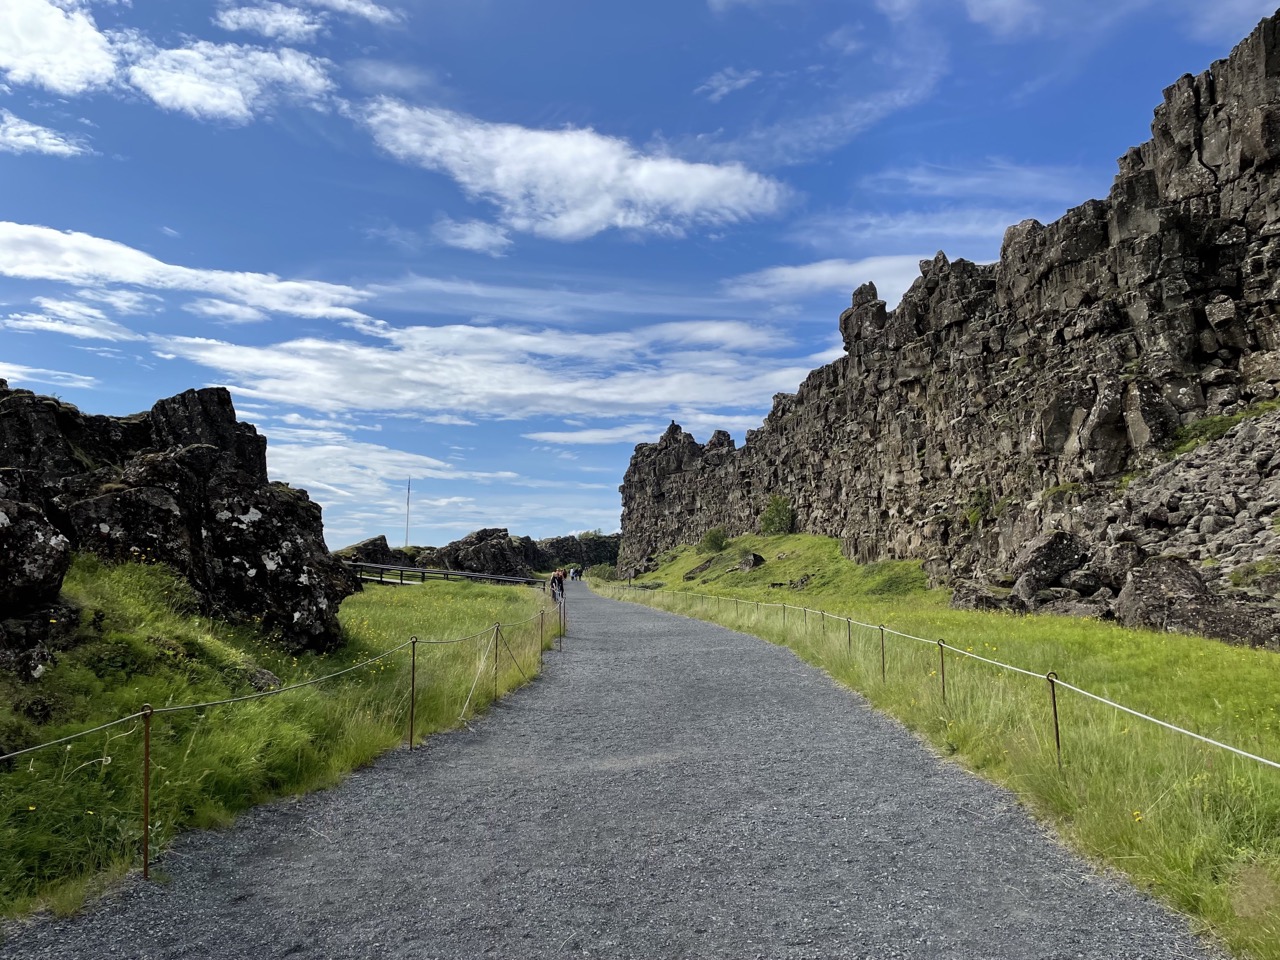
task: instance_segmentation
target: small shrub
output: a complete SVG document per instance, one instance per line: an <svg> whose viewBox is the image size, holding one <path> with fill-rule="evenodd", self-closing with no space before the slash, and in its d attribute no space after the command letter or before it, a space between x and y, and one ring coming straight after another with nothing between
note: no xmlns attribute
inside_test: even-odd
<svg viewBox="0 0 1280 960"><path fill-rule="evenodd" d="M585 575L589 578L604 581L614 581L618 580L616 568L610 564L597 564L585 569Z"/></svg>
<svg viewBox="0 0 1280 960"><path fill-rule="evenodd" d="M795 511L786 498L776 494L771 496L764 510L759 517L760 529L761 534L766 536L787 535L794 532L796 517Z"/></svg>
<svg viewBox="0 0 1280 960"><path fill-rule="evenodd" d="M724 527L718 526L710 529L704 534L698 545L699 553L719 553L725 549L728 544L729 539Z"/></svg>

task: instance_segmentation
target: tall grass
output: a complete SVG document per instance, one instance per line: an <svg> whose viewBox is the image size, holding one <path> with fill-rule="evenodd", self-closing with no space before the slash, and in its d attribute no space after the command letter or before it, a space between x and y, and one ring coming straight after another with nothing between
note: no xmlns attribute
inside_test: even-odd
<svg viewBox="0 0 1280 960"><path fill-rule="evenodd" d="M160 707L214 700L254 692L248 681L258 668L269 670L287 685L330 674L377 655L415 635L424 641L480 635L467 643L418 645L415 726L418 737L456 725L478 674L467 715L484 711L495 699L537 674L542 646L553 638L558 620L543 593L525 588L447 582L401 587L372 587L344 602L339 615L348 640L338 651L292 657L264 642L255 632L199 617L187 584L163 568L133 564L114 566L80 556L67 577L63 593L85 611L78 644L61 655L56 665L31 684L0 680L0 695L16 705L2 739L23 746L55 739L136 712L144 702ZM253 701L154 717L151 834L154 851L184 828L224 825L240 811L269 798L327 787L407 738L410 650L406 648L377 663L325 683ZM45 906L60 913L76 910L88 895L138 863L141 837L141 722L132 722L12 761L0 773L0 912L10 918ZM495 623L526 622L503 630L495 685L492 656Z"/></svg>
<svg viewBox="0 0 1280 960"><path fill-rule="evenodd" d="M1280 760L1280 656L1199 638L1132 630L1098 622L1052 617L1021 617L950 610L945 592L924 590L922 575L908 563L858 567L841 558L834 542L805 537L763 538L737 539L709 570L688 582L683 577L704 558L687 549L672 552L658 571L636 581L638 587L663 583L664 591L621 589L609 584L592 584L603 593L722 623L788 647L918 733L938 751L1012 790L1079 852L1124 872L1139 886L1151 890L1241 957L1280 960L1280 772L1183 736L1058 688L1064 769L1058 770L1048 683L946 653L946 699L943 703L938 646L887 634L882 681L880 630L768 604L784 602L935 640L1042 674L1052 669L1071 684L1265 757ZM766 557L766 564L746 574L734 565L744 547ZM806 572L811 578L803 590L767 585L797 580Z"/></svg>

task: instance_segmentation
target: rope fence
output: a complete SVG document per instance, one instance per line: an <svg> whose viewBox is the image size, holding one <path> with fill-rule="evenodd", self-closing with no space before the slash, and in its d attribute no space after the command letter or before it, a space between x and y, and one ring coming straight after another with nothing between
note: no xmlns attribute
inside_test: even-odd
<svg viewBox="0 0 1280 960"><path fill-rule="evenodd" d="M546 647L547 609L523 620L504 624L499 623L469 636L450 639L421 639L416 636L363 661L322 676L268 690L211 701L157 707L145 702L138 711L103 724L33 746L0 755L0 764L56 746L66 744L132 721L142 720L143 730L142 772L142 871L144 879L150 879L151 767L152 718L259 700L318 685L367 668L405 649L410 648L409 711L406 740L410 752L414 749L417 694L417 648L420 644L439 645L455 645L483 639L477 672L458 719L459 724L467 727L467 714L485 670L492 670L493 701L499 697L500 651L504 649L524 681L529 682L531 673L541 672L543 651ZM527 672L503 631L526 626L538 620L537 655L537 671ZM557 632L553 635L557 650L563 650L563 636L567 626L566 604L562 595L556 603Z"/></svg>
<svg viewBox="0 0 1280 960"><path fill-rule="evenodd" d="M757 619L761 610L779 609L784 632L788 610L800 615L806 628L810 616L820 617L825 632L828 618L845 625L847 647L851 646L853 627L879 632L881 680L886 681L886 635L937 647L939 654L939 672L942 701L946 703L946 652L982 662L1002 670L1048 682L1050 696L1058 767L1062 768L1061 732L1058 713L1057 690L1061 688L1161 727L1274 769L1280 770L1279 762L1219 741L1152 716L1060 679L1055 670L1042 674L1014 665L982 656L948 643L942 639L928 639L894 630L882 624L870 624L824 611L782 603L771 603L673 590L657 590L625 585L609 585L614 589L630 591L644 595L667 595L715 601L717 607L730 601L738 611L742 605L753 607Z"/></svg>

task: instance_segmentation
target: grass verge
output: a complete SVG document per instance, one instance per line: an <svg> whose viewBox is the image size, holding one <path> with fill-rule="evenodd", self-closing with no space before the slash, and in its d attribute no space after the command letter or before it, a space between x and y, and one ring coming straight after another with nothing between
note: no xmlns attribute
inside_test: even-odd
<svg viewBox="0 0 1280 960"><path fill-rule="evenodd" d="M737 538L689 581L683 578L708 559L689 547L669 552L658 570L634 581L644 591L593 580L599 592L717 622L786 646L909 727L937 750L1012 791L1076 850L1129 876L1139 887L1150 890L1242 958L1280 960L1280 773L1065 691L1058 691L1065 769L1057 767L1047 683L947 654L944 704L937 645L887 636L882 681L879 631L812 614L766 606L781 602L893 628L1043 674L1054 669L1062 679L1146 713L1271 759L1280 759L1280 656L1194 637L1124 629L1112 624L1057 617L1029 617L950 610L946 591L927 591L919 567L901 562L859 566L844 560L834 540L799 536ZM744 572L740 562L754 552L766 563Z"/></svg>
<svg viewBox="0 0 1280 960"><path fill-rule="evenodd" d="M63 594L84 611L77 644L31 684L0 679L0 699L15 704L12 714L0 716L6 743L43 743L136 712L145 701L157 707L214 700L254 692L249 679L261 667L288 685L342 670L409 639L444 640L482 633L474 642L418 645L415 726L418 737L456 725L478 672L483 674L467 712L473 715L538 672L539 644L549 645L558 621L543 593L525 588L439 581L424 586L372 587L344 601L340 616L348 642L329 655L286 656L251 630L199 617L188 585L163 566L108 565L81 555L66 578ZM152 853L184 828L221 826L255 802L330 786L407 738L410 652L407 648L378 663L325 683L250 702L157 716L152 722ZM13 918L45 907L64 915L140 861L142 725L132 722L12 761L0 771L0 917ZM504 629L496 688L489 660L493 624L527 621Z"/></svg>

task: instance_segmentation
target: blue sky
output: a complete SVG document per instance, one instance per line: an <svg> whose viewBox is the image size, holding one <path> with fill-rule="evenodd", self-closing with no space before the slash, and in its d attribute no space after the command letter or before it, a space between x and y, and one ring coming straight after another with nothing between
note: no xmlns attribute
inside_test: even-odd
<svg viewBox="0 0 1280 960"><path fill-rule="evenodd" d="M856 285L873 279L891 305L936 250L983 261L996 259L1004 227L1031 216L1046 221L1109 188L1118 155L1146 138L1160 91L1184 72L1200 72L1275 9L1275 0L652 0L644 5L557 0L4 0L0 23L0 377L98 413L129 414L190 386L228 385L241 415L268 436L271 476L306 488L323 507L331 547L380 533L403 540L405 478L414 477L410 540L438 545L484 525L538 537L619 525L619 485L634 443L655 439L673 418L703 440L719 426L741 438L807 371L839 355L838 316Z"/></svg>

